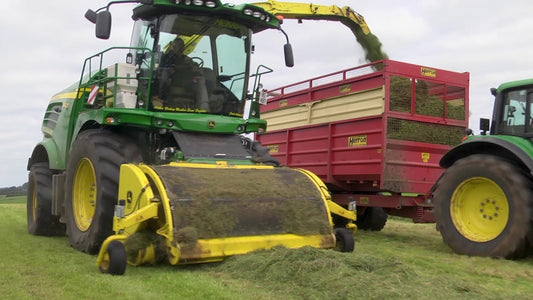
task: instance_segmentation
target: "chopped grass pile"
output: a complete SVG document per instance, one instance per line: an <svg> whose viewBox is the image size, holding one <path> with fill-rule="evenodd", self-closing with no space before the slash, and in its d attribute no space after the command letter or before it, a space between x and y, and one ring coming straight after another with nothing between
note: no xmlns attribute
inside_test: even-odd
<svg viewBox="0 0 533 300"><path fill-rule="evenodd" d="M392 256L379 257L368 255L354 255L354 253L342 253L329 250L306 247L298 249L288 249L279 247L269 250L258 251L247 255L231 257L217 266L207 265L205 267L217 272L221 272L235 279L252 282L258 286L268 286L273 290L291 290L291 295L282 295L286 299L290 299L297 295L296 299L346 299L360 297L388 297L407 295L408 291L399 295L397 289L393 287L410 281L417 276L413 269ZM368 291L366 287L372 284L378 284L383 287L378 291Z"/></svg>
<svg viewBox="0 0 533 300"><path fill-rule="evenodd" d="M389 118L387 121L387 132L388 138L454 146L460 143L465 134L464 127L444 125L427 122L422 122L410 120L408 115L405 119L395 118ZM415 90L415 95L414 112L416 115L459 120L465 120L465 112L464 99L460 98L448 101L444 101L437 95L431 93L429 85L432 84L422 80L417 80L414 86ZM413 83L412 79L398 76L391 76L390 81L390 110L400 112L411 113L411 106Z"/></svg>
<svg viewBox="0 0 533 300"><path fill-rule="evenodd" d="M454 146L460 143L465 134L464 128L456 126L442 125L438 124L428 123L396 118L388 118L387 123L387 137L393 139L446 145Z"/></svg>
<svg viewBox="0 0 533 300"><path fill-rule="evenodd" d="M444 101L440 98L445 94L435 94L435 92L431 92L430 85L435 85L434 89L441 91L444 87L434 83L430 83L423 80L417 80L415 86L415 113L421 115L437 117L441 118L445 117L449 119L461 120L465 120L465 110L464 99L459 98L452 100ZM412 79L398 76L391 76L390 81L390 110L394 111L411 113L412 86ZM446 111L443 109L446 104Z"/></svg>

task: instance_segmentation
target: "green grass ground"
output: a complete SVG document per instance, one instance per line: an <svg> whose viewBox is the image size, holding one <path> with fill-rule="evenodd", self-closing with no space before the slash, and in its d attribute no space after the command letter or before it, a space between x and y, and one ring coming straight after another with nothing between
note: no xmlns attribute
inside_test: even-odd
<svg viewBox="0 0 533 300"><path fill-rule="evenodd" d="M96 299L101 298L142 299L163 297L177 299L343 299L347 298L384 299L530 299L533 294L533 258L515 261L454 255L443 243L433 224L416 224L398 219L391 219L382 232L358 232L355 237L357 249L352 253L340 253L329 250L306 248L296 250L278 249L233 257L219 263L184 266L171 266L165 265L136 267L128 267L124 276L113 276L99 273L95 265L95 257L75 251L69 246L67 237L47 237L31 236L26 231L25 197L0 198L0 293L2 299Z"/></svg>

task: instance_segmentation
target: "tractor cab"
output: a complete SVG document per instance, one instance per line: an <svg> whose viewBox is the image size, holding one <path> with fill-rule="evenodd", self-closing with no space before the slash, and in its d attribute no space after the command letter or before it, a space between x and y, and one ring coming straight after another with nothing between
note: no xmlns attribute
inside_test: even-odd
<svg viewBox="0 0 533 300"><path fill-rule="evenodd" d="M110 74L129 74L135 72L137 81L136 99L132 99L130 107L141 108L158 112L170 112L211 114L242 118L259 118L259 109L251 102L257 102L259 95L259 79L261 75L273 71L267 68L259 68L254 75L250 74L250 57L253 48L251 40L252 34L267 29L281 29L279 20L262 8L246 4L240 5L222 4L218 1L144 1L133 10L134 27L127 61L129 65L123 64L117 67L123 69ZM89 12L85 15L96 24L96 35L100 38L108 38L110 33L111 17L107 8L100 12ZM287 40L285 47L285 61L288 66L292 66L292 52ZM251 94L248 88L250 77L256 78Z"/></svg>
<svg viewBox="0 0 533 300"><path fill-rule="evenodd" d="M247 96L248 76L251 30L245 26L228 20L213 19L207 16L194 16L175 14L164 14L148 20L138 19L135 23L131 47L137 49L151 49L154 55L144 55L141 50L135 50L136 64L141 66L141 73L152 73L152 85L150 89L150 99L154 110L185 112L197 112L242 117L245 101Z"/></svg>
<svg viewBox="0 0 533 300"><path fill-rule="evenodd" d="M533 137L533 110L532 106L533 98L533 80L521 80L503 84L497 89L491 89L492 94L496 97L495 104L495 108L493 114L493 121L491 130L491 134L517 136L530 138ZM485 130L488 130L488 122L485 120Z"/></svg>

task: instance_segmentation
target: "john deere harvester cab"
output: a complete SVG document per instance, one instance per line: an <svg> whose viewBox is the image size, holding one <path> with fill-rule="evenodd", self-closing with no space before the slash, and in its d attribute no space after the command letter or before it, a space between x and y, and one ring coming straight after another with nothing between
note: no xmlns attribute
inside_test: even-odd
<svg viewBox="0 0 533 300"><path fill-rule="evenodd" d="M461 254L510 258L521 258L531 253L533 242L533 193L532 189L533 179L533 106L533 79L505 83L490 91L495 97L492 123L487 119L481 119L480 123L481 135L467 137L463 143L450 150L440 161L440 165L447 169L436 185L435 200L435 214L437 225L445 242L456 252Z"/></svg>
<svg viewBox="0 0 533 300"><path fill-rule="evenodd" d="M281 30L279 20L262 8L247 4L232 5L210 0L144 0L132 11L135 23L130 47L113 47L85 59L80 81L51 98L42 124L43 140L35 147L29 160L28 229L32 234L49 235L67 234L71 245L81 251L98 255L98 265L102 271L117 274L124 273L126 262L135 265L165 260L173 264L220 260L224 257L277 246L295 247L308 246L352 251L355 212L346 210L333 203L325 185L313 174L305 170L286 168L268 154L267 148L241 135L266 130L266 122L258 118L259 76L269 68L259 68L255 74L249 74L253 33L268 29ZM96 11L88 10L86 17L96 24L96 37L106 38L110 36L111 15L108 8L113 4L133 1L114 1ZM286 44L284 50L287 66L293 65L290 45ZM343 219L334 229L331 213Z"/></svg>

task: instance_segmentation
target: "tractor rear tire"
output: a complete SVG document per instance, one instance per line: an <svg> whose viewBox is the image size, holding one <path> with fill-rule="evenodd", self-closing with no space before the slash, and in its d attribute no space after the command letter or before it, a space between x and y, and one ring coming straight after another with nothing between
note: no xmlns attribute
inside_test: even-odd
<svg viewBox="0 0 533 300"><path fill-rule="evenodd" d="M335 228L334 232L336 237L335 250L341 252L353 252L354 248L354 240L353 233L349 230L345 228Z"/></svg>
<svg viewBox="0 0 533 300"><path fill-rule="evenodd" d="M386 224L388 217L383 208L379 207L366 207L363 213L357 216L356 224L358 228L362 230L381 231Z"/></svg>
<svg viewBox="0 0 533 300"><path fill-rule="evenodd" d="M28 232L33 235L54 236L65 236L65 225L59 222L59 217L52 215L52 178L53 174L47 162L34 163L30 168L27 196L27 224Z"/></svg>
<svg viewBox="0 0 533 300"><path fill-rule="evenodd" d="M109 243L107 249L106 248L107 253L106 254L107 256L104 262L103 261L99 268L102 273L106 273L114 275L123 275L125 272L127 264L127 253L124 245L120 241L114 240Z"/></svg>
<svg viewBox="0 0 533 300"><path fill-rule="evenodd" d="M479 154L469 156L459 160L446 170L437 185L434 197L436 223L445 244L449 245L454 252L474 256L500 257L510 259L521 258L528 255L532 241L533 209L533 193L531 189L531 179L519 168L506 160L490 155Z"/></svg>
<svg viewBox="0 0 533 300"><path fill-rule="evenodd" d="M91 254L96 254L105 239L113 233L112 227L114 208L117 203L119 176L121 164L141 161L137 146L124 136L102 129L91 129L81 133L73 144L67 166L65 209L67 224L67 233L71 246L77 250Z"/></svg>

